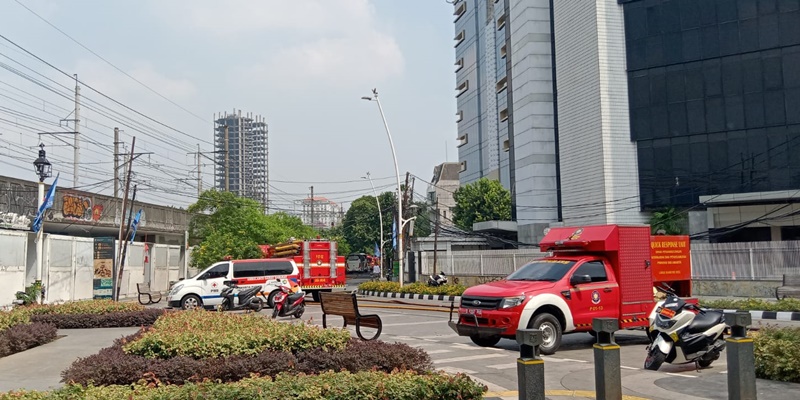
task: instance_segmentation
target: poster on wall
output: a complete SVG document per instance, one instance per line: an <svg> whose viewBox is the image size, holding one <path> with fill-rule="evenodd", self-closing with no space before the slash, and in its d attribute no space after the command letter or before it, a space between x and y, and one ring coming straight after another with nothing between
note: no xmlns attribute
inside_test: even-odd
<svg viewBox="0 0 800 400"><path fill-rule="evenodd" d="M116 240L112 237L100 237L94 239L94 265L93 296L94 299L112 299L113 277L115 251L114 244Z"/></svg>

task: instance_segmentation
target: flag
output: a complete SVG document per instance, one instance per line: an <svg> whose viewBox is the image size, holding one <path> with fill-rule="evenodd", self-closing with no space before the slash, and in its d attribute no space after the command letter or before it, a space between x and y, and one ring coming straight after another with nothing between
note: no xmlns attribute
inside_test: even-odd
<svg viewBox="0 0 800 400"><path fill-rule="evenodd" d="M380 249L377 242L376 244L375 242L374 249L374 253L375 257L381 258L381 253Z"/></svg>
<svg viewBox="0 0 800 400"><path fill-rule="evenodd" d="M397 245L397 231L396 220L393 220L392 227L392 243L393 249L396 249Z"/></svg>
<svg viewBox="0 0 800 400"><path fill-rule="evenodd" d="M137 213L133 220L131 225L132 229L131 235L130 238L130 242L132 243L135 237L136 231L138 227L142 213L143 209L140 209Z"/></svg>
<svg viewBox="0 0 800 400"><path fill-rule="evenodd" d="M55 196L55 192L58 180L60 173L55 179L53 183L47 193L43 201L31 226L32 232L38 232L41 228L44 216L45 211L53 206Z"/></svg>

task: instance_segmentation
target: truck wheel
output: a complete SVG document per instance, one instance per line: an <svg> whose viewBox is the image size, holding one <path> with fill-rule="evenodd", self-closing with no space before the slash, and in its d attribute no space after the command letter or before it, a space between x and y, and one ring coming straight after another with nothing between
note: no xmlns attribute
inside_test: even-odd
<svg viewBox="0 0 800 400"><path fill-rule="evenodd" d="M651 346L644 364L644 369L657 371L666 359L667 355L661 352L658 346Z"/></svg>
<svg viewBox="0 0 800 400"><path fill-rule="evenodd" d="M474 344L483 347L491 347L495 345L500 341L501 337L498 335L490 336L486 337L482 337L478 335L471 335L470 338Z"/></svg>
<svg viewBox="0 0 800 400"><path fill-rule="evenodd" d="M184 310L193 310L202 307L202 300L196 295L191 294L184 297L181 301L181 308Z"/></svg>
<svg viewBox="0 0 800 400"><path fill-rule="evenodd" d="M555 353L560 346L562 335L561 327L559 321L552 315L547 313L543 313L535 316L530 325L530 328L542 330L543 342L539 348L541 353L545 355L551 355Z"/></svg>

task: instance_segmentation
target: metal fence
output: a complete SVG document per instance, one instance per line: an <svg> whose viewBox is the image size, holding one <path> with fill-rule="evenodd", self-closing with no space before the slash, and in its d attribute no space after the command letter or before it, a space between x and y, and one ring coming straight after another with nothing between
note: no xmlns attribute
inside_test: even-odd
<svg viewBox="0 0 800 400"><path fill-rule="evenodd" d="M800 274L800 241L781 241L775 242L723 243L691 243L692 277L695 279L734 280L780 280L783 274ZM497 250L467 251L451 253L440 251L436 259L436 271L458 276L479 276L496 277L508 275L530 260L547 255L532 249L523 250ZM426 276L434 273L434 252L419 252L419 276Z"/></svg>

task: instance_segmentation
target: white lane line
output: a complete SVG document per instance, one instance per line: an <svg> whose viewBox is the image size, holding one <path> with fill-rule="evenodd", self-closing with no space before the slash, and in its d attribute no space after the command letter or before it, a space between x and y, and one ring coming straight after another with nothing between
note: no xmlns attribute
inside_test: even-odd
<svg viewBox="0 0 800 400"><path fill-rule="evenodd" d="M633 370L639 370L639 368L624 366L620 366L620 368L624 369Z"/></svg>
<svg viewBox="0 0 800 400"><path fill-rule="evenodd" d="M413 325L432 324L441 324L443 325L447 322L443 321L427 321L425 322L417 322L413 323ZM411 324L407 323L394 323L392 324L385 324L381 325L385 328L385 327L400 326L408 326Z"/></svg>
<svg viewBox="0 0 800 400"><path fill-rule="evenodd" d="M517 367L517 363L507 363L509 364L504 364L490 365L486 367L489 368L501 370L508 369L512 369Z"/></svg>
<svg viewBox="0 0 800 400"><path fill-rule="evenodd" d="M450 350L445 349L442 349L438 350L434 350L426 351L426 353L430 355L435 354L448 353L452 351Z"/></svg>
<svg viewBox="0 0 800 400"><path fill-rule="evenodd" d="M562 362L573 362L586 363L589 361L566 358L558 358L546 356L542 356L541 358L547 362L547 361L559 363Z"/></svg>
<svg viewBox="0 0 800 400"><path fill-rule="evenodd" d="M682 374L678 373L666 373L666 375L677 376L677 377L692 378L697 378L697 376L687 375Z"/></svg>
<svg viewBox="0 0 800 400"><path fill-rule="evenodd" d="M452 374L456 374L460 373L467 374L475 374L476 372L471 370L453 367L443 367L439 369L447 373Z"/></svg>
<svg viewBox="0 0 800 400"><path fill-rule="evenodd" d="M481 347L476 345L472 345L460 343L454 343L450 345L450 347L455 348L462 350L487 350L499 352L506 352L507 350L501 348L489 347Z"/></svg>
<svg viewBox="0 0 800 400"><path fill-rule="evenodd" d="M502 354L479 354L481 355L468 356L456 357L437 360L434 360L434 364L452 363L455 362L469 361L483 359L502 357L506 356Z"/></svg>

